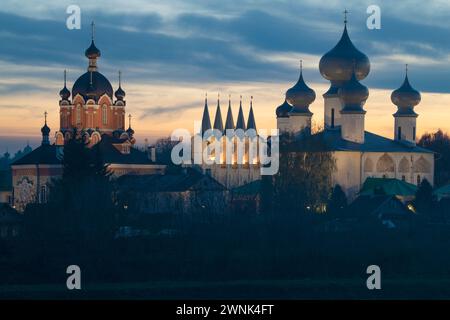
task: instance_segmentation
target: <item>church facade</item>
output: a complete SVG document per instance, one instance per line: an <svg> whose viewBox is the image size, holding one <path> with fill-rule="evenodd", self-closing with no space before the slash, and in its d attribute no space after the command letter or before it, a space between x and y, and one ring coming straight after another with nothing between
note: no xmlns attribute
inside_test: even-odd
<svg viewBox="0 0 450 320"><path fill-rule="evenodd" d="M110 81L98 71L97 61L101 54L92 37L91 45L85 52L88 62L87 72L81 75L74 83L71 91L67 88L66 77L66 72L64 72L64 88L59 92L60 98L59 103L60 127L54 136L54 140L52 144L50 136L51 131L47 124L46 115L44 125L41 129L42 141L41 145L25 156L12 163L11 168L12 172L13 204L18 211L23 211L28 203L35 202L43 203L47 201L49 185L53 179L61 177L63 169L62 161L63 157L64 144L75 135L82 138L91 147L96 146L101 150L104 161L108 164L113 176L117 177L127 174L162 174L165 170L165 165L157 162L153 153L149 152L147 145L143 151L135 147L134 131L131 126L131 116L129 116L129 126L125 131L125 121L126 109L125 92L121 87L120 71L118 89L114 92Z"/></svg>
<svg viewBox="0 0 450 320"><path fill-rule="evenodd" d="M306 85L301 69L298 82L286 92L286 100L276 109L277 125L280 133L286 133L295 137L291 147L293 151L323 151L332 152L336 162L336 168L333 175L333 183L340 185L350 199L354 199L367 177L393 178L417 185L425 178L433 185L434 175L434 153L416 145L417 115L413 108L420 103L421 97L420 93L412 87L409 81L407 71L402 85L391 93L391 99L397 110L393 115L393 139L386 138L365 130L366 111L364 107L370 91L360 81L367 77L370 71L370 62L367 56L356 48L349 37L346 22L339 43L321 58L319 65L321 75L330 82L330 88L324 94L324 129L317 133L311 133L311 120L313 115L308 107L316 98L315 92Z"/></svg>
<svg viewBox="0 0 450 320"><path fill-rule="evenodd" d="M421 101L421 94L411 86L406 72L403 84L390 95L396 111L393 115L393 140L365 130L366 111L364 105L369 95L369 89L359 82L368 76L370 69L370 59L355 47L349 36L346 21L343 32L337 44L320 59L319 68L322 76L330 82L330 87L324 94L324 127L322 131L313 134L311 125L313 114L308 108L315 100L316 94L305 82L301 66L299 79L295 85L286 91L284 102L276 108L277 127L281 136L286 135L293 137L293 141L289 147L292 152L331 152L335 160L335 170L333 174L333 184L339 184L350 199L354 199L367 177L393 178L417 185L425 178L433 185L434 177L434 153L416 145L417 115L413 108ZM211 165L203 165L201 168L230 189L261 179L258 161L246 161L244 156L244 163L228 165L223 163ZM236 129L257 128L251 104L246 127L241 102L239 109L237 123L233 123L233 114L229 103L225 124L223 125L219 100L218 102L213 126L210 117L206 101L202 119L202 133L211 128L223 132L227 129Z"/></svg>

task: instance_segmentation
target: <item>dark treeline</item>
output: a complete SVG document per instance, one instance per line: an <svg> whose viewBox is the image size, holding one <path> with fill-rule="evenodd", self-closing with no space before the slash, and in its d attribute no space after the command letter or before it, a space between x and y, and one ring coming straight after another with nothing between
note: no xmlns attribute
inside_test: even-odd
<svg viewBox="0 0 450 320"><path fill-rule="evenodd" d="M331 153L296 153L282 152L279 175L263 179L261 189L261 213L235 213L231 208L224 208L223 214L212 216L202 210L193 210L189 219L172 214L140 217L138 212L131 213L118 206L114 194L114 182L99 150L87 148L81 139L74 139L64 146L64 176L50 188L49 203L29 205L25 213L25 229L21 237L13 241L0 243L0 284L35 283L65 283L67 265L78 264L83 271L83 281L90 283L166 280L296 279L303 278L349 278L365 276L366 266L376 264L382 268L384 276L412 278L417 276L435 278L450 276L450 226L447 222L446 206L439 206L432 196L430 187L425 180L419 189L415 205L419 211L403 228L387 229L378 218L366 212L359 212L356 218L348 209L347 199L339 186L332 186L329 178L335 164ZM144 236L128 237L116 237L120 228L132 224L149 229L150 233Z"/></svg>

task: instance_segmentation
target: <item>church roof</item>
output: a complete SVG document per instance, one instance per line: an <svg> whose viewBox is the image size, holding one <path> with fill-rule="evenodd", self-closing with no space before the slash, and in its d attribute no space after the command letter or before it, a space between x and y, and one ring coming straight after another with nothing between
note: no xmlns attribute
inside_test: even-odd
<svg viewBox="0 0 450 320"><path fill-rule="evenodd" d="M417 186L397 179L389 178L370 178L370 177L365 180L360 192L360 195L374 195L378 192L381 192L387 195L408 196L414 196L417 190Z"/></svg>
<svg viewBox="0 0 450 320"><path fill-rule="evenodd" d="M186 168L185 172L160 175L161 174L145 175L123 175L117 179L117 183L128 191L143 192L180 192L199 189L206 190L224 191L225 187L215 180L215 179L196 170L191 168Z"/></svg>
<svg viewBox="0 0 450 320"><path fill-rule="evenodd" d="M366 152L409 152L432 153L432 151L412 144L407 144L397 141L366 131L364 141L362 144L349 141L342 138L340 129L326 129L310 136L305 136L301 139L292 143L288 146L288 150L295 151L343 151Z"/></svg>
<svg viewBox="0 0 450 320"><path fill-rule="evenodd" d="M95 146L101 150L103 158L106 163L113 164L155 164L148 157L147 153L133 147L130 147L130 154L124 154L114 147L113 144L118 144L123 143L126 139L120 139L108 136L109 135L103 135L101 141Z"/></svg>
<svg viewBox="0 0 450 320"><path fill-rule="evenodd" d="M147 153L133 147L130 147L130 154L124 154L115 148L113 144L118 144L122 143L127 139L119 139L107 135L103 135L101 141L94 147L100 148L105 163L112 164L155 164L148 157ZM45 164L49 165L62 164L62 161L57 156L57 145L42 145L37 148L25 156L11 164L14 165Z"/></svg>
<svg viewBox="0 0 450 320"><path fill-rule="evenodd" d="M61 160L57 156L57 149L56 145L44 145L46 144L40 146L21 158L14 162L10 165L18 165L39 164L43 164L52 165L61 164Z"/></svg>

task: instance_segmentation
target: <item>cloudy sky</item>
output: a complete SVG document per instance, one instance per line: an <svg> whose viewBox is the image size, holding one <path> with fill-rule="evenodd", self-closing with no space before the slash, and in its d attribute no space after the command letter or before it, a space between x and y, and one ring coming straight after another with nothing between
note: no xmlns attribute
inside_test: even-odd
<svg viewBox="0 0 450 320"><path fill-rule="evenodd" d="M0 152L13 151L28 141L33 145L38 144L44 110L49 111L49 125L53 131L58 128L58 93L62 86L63 70L68 69L68 88L88 67L84 52L90 42L90 22L94 19L96 26L96 45L102 52L99 64L100 71L117 87L117 71L122 69L123 87L127 93L127 112L133 114L133 126L140 141L169 135L174 128L192 129L193 121L201 118L204 95L208 91L212 115L217 101L217 92L221 94L222 112L225 113L229 93L236 111L240 94L247 112L250 96L254 96L255 117L259 128L275 128L274 110L283 100L284 92L297 81L299 60L303 59L305 78L318 97L311 108L316 123L323 123L323 94L330 84L319 75L318 64L321 56L335 45L343 31L343 9L349 9L349 33L355 45L369 56L372 71L363 82L371 90L366 106L366 129L389 137L393 135L393 114L395 109L390 100L391 91L401 85L404 75L404 64L408 62L410 80L414 87L422 92L422 102L415 110L420 114L417 133L450 127L450 24L450 3L444 0L428 1L315 1L232 0L226 1L200 0L147 1L139 0L115 1L50 1L2 0L0 12ZM68 30L66 26L66 8L73 3L81 8L81 30ZM366 27L367 7L374 4L381 8L381 30L370 30Z"/></svg>

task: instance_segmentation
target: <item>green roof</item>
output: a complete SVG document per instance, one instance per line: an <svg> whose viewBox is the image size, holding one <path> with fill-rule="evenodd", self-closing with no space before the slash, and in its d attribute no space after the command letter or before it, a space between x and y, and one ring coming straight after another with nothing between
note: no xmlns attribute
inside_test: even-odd
<svg viewBox="0 0 450 320"><path fill-rule="evenodd" d="M438 199L440 199L444 197L450 197L450 184L448 185L446 185L439 188L434 191L434 195L436 195Z"/></svg>
<svg viewBox="0 0 450 320"><path fill-rule="evenodd" d="M367 178L364 183L359 195L372 195L376 194L380 191L387 195L408 196L414 196L417 190L417 186L406 182L401 180L390 178Z"/></svg>
<svg viewBox="0 0 450 320"><path fill-rule="evenodd" d="M232 192L235 194L246 195L255 195L260 192L261 188L261 180L256 180L254 181L253 181L244 185L232 189Z"/></svg>

